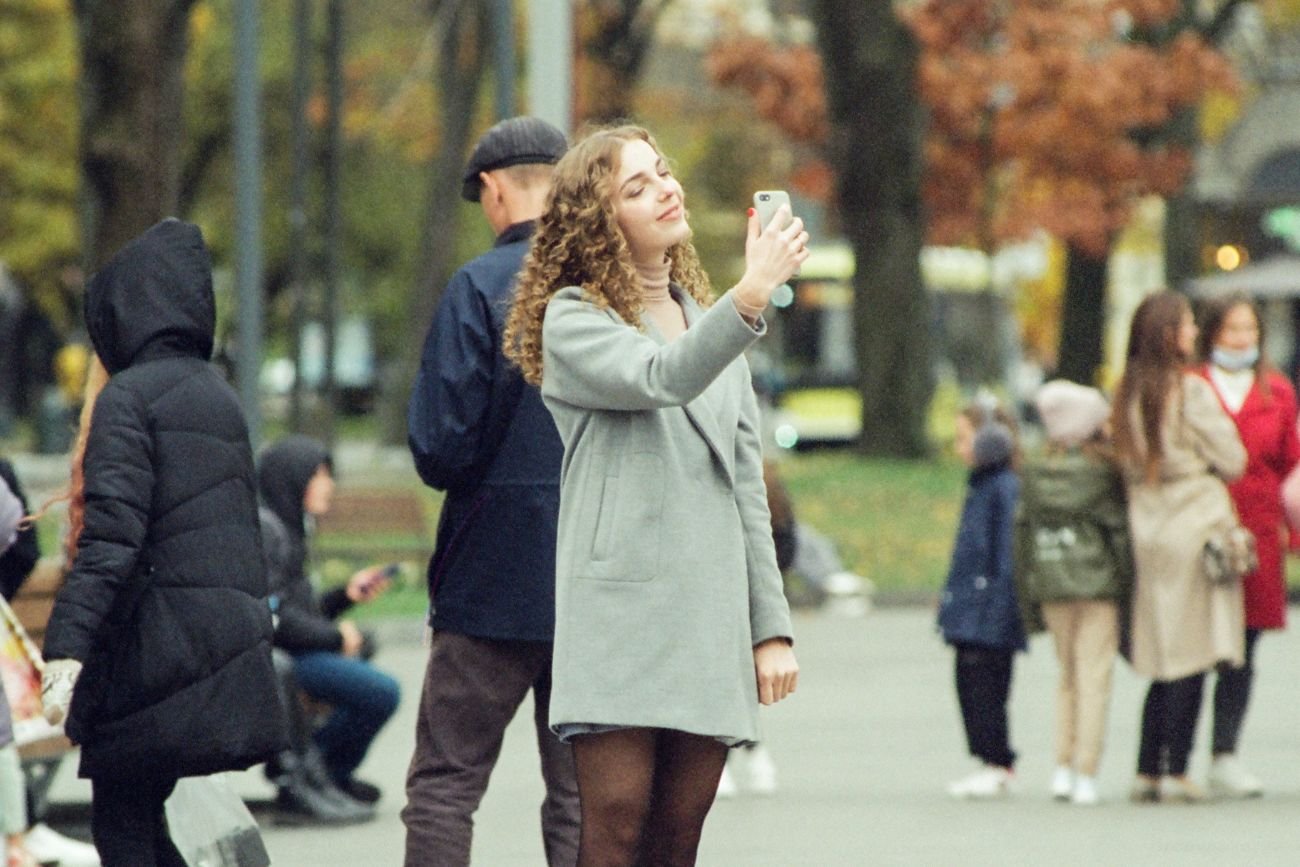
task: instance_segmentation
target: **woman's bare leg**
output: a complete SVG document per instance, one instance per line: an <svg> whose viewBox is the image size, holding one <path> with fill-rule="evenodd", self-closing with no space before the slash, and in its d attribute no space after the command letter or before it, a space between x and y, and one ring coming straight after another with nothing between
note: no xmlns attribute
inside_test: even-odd
<svg viewBox="0 0 1300 867"><path fill-rule="evenodd" d="M580 798L581 825L578 867L630 867L637 863L638 848L649 811L655 774L656 732L642 728L574 736L572 743Z"/></svg>
<svg viewBox="0 0 1300 867"><path fill-rule="evenodd" d="M715 738L662 729L658 733L654 775L653 795L643 840L644 864L648 867L688 867L694 865L705 819L714 801L718 784L726 759L728 748Z"/></svg>

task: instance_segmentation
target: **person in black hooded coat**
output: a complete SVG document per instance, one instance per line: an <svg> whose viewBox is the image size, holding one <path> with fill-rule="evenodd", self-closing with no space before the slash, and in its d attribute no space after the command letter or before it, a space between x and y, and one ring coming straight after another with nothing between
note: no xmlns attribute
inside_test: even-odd
<svg viewBox="0 0 1300 867"><path fill-rule="evenodd" d="M380 789L353 776L376 736L397 708L401 696L398 681L367 662L363 637L353 622L333 620L356 603L368 601L388 586L381 567L372 567L356 572L346 585L317 595L306 570L308 522L325 514L330 508L333 492L332 458L322 442L297 434L283 439L262 450L257 467L258 485L263 504L260 515L272 604L276 615L275 644L292 655L294 676L305 693L334 707L330 715L314 736L332 783L347 796L368 805L380 799Z"/></svg>
<svg viewBox="0 0 1300 867"><path fill-rule="evenodd" d="M45 637L46 668L42 688L46 717L56 723L66 715L66 734L81 747L80 775L92 780L92 833L105 867L184 864L165 827L164 803L179 778L250 767L285 747L286 729L271 659L272 623L260 543L253 464L246 424L234 392L209 363L216 320L209 255L198 227L168 218L129 243L90 281L85 294L85 321L94 349L109 377L97 396L90 387L81 438L73 463L69 575L55 602Z"/></svg>

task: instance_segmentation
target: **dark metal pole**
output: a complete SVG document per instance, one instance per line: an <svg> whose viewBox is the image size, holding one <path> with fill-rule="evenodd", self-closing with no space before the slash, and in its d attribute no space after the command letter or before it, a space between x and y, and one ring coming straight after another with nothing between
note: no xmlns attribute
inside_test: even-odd
<svg viewBox="0 0 1300 867"><path fill-rule="evenodd" d="M237 359L237 382L253 448L260 444L262 423L259 399L258 376L262 354L263 306L261 224L262 220L261 175L260 88L258 69L259 3L255 0L237 0L235 20L234 143L235 167L236 256L235 273L239 305L239 347Z"/></svg>
<svg viewBox="0 0 1300 867"><path fill-rule="evenodd" d="M335 368L341 236L341 173L342 151L341 116L343 97L342 62L343 46L343 15L342 0L328 0L328 32L326 46L328 94L328 121L326 134L325 189L326 206L324 247L325 400L325 423L324 438L332 449L335 438L335 425L338 401Z"/></svg>
<svg viewBox="0 0 1300 867"><path fill-rule="evenodd" d="M309 96L311 49L311 0L295 0L295 48L293 81L292 144L293 163L290 196L290 251L293 292L292 325L292 354L294 369L290 406L290 427L295 433L304 431L303 404L304 383L302 377L303 350L302 338L306 312L307 284L310 273L308 246L307 189L310 138L306 117L306 104Z"/></svg>
<svg viewBox="0 0 1300 867"><path fill-rule="evenodd" d="M495 96L495 113L498 120L513 116L516 112L515 81L517 70L515 53L513 0L493 0L492 14L493 28L493 64L496 89Z"/></svg>

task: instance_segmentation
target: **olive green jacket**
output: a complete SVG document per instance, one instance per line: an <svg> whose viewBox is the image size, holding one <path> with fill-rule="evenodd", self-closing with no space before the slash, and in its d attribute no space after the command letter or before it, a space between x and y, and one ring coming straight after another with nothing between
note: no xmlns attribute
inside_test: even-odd
<svg viewBox="0 0 1300 867"><path fill-rule="evenodd" d="M1110 599L1127 602L1134 579L1123 478L1116 467L1077 448L1050 451L1027 460L1021 471L1021 488L1014 525L1015 572L1022 617L1027 631L1042 631L1041 603L1085 599Z"/></svg>

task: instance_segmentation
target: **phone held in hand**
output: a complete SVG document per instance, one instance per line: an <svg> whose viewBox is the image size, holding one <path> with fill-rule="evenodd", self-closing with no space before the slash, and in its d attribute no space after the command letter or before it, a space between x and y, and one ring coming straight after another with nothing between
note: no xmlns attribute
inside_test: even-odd
<svg viewBox="0 0 1300 867"><path fill-rule="evenodd" d="M761 228L766 229L769 224L782 204L790 208L790 199L788 193L782 190L756 191L753 196L753 205L759 218ZM791 212L790 220L794 217Z"/></svg>
<svg viewBox="0 0 1300 867"><path fill-rule="evenodd" d="M779 228L785 228L794 218L788 193L783 190L761 190L753 193L753 205L759 219L761 228L766 229L773 219L781 205L786 205L790 209L790 215L785 224ZM793 299L793 290L788 283L779 287L777 294L773 296L773 304L779 307L784 307L789 305ZM796 270L792 276L798 276L800 271Z"/></svg>

